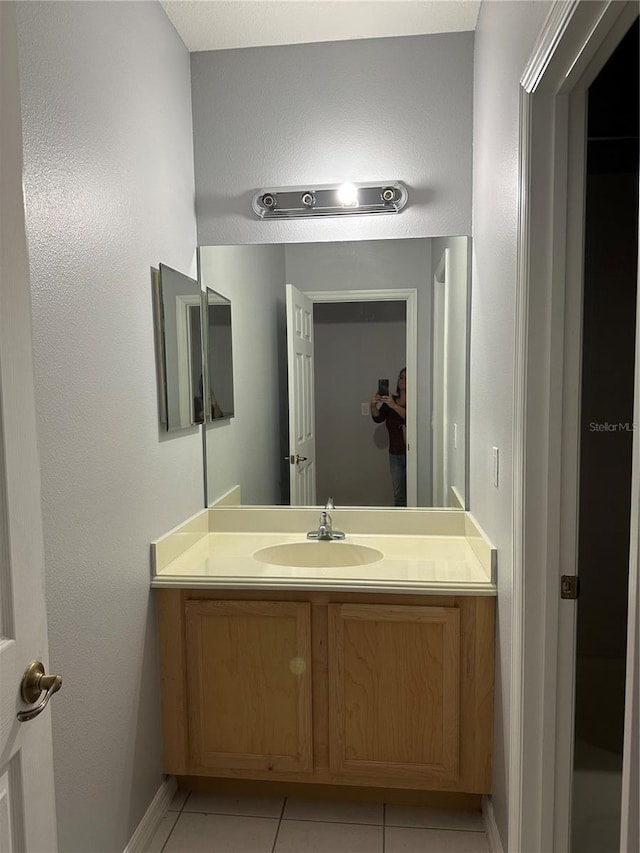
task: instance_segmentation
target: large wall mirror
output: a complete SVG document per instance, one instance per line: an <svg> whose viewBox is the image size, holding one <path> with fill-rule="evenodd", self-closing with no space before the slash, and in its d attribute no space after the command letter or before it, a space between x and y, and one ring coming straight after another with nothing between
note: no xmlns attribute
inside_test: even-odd
<svg viewBox="0 0 640 853"><path fill-rule="evenodd" d="M233 303L234 420L224 423L213 420L206 425L204 462L209 506L231 491L234 502L251 505L322 505L331 494L337 506L411 506L465 508L468 491L468 374L470 238L462 237L199 247L201 283ZM400 463L406 464L406 501L398 488Z"/></svg>

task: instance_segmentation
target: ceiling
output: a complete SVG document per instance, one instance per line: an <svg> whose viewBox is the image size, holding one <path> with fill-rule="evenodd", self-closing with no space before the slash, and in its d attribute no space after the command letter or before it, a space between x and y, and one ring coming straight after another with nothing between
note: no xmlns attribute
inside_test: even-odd
<svg viewBox="0 0 640 853"><path fill-rule="evenodd" d="M398 36L475 30L481 0L160 0L161 4L190 52L197 51Z"/></svg>

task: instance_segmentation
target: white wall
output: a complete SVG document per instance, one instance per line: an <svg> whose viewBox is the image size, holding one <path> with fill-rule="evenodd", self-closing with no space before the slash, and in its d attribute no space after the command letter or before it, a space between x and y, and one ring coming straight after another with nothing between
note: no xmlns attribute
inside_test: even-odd
<svg viewBox="0 0 640 853"><path fill-rule="evenodd" d="M248 243L396 238L470 234L471 208L473 32L410 37L202 52L192 54L193 110L199 244ZM341 181L386 180L398 178L409 186L409 207L399 215L276 222L256 220L251 209L251 197L260 188Z"/></svg>
<svg viewBox="0 0 640 853"><path fill-rule="evenodd" d="M474 102L473 265L472 280L470 442L470 508L498 548L498 594L493 757L493 803L504 849L507 850L507 802L510 701L512 558L512 450L516 260L518 213L518 158L519 80L551 4L547 2L493 2L485 0L481 6L475 42ZM500 449L500 487L492 486L492 446Z"/></svg>
<svg viewBox="0 0 640 853"><path fill-rule="evenodd" d="M189 56L158 3L28 3L18 3L18 29L24 137L26 209L32 286L37 424L41 463L51 670L64 674L64 687L52 703L59 845L65 853L123 850L161 782L161 739L157 649L154 603L150 588L149 542L202 507L201 437L197 429L169 438L159 433L149 266L162 262L193 275L195 235Z"/></svg>
<svg viewBox="0 0 640 853"><path fill-rule="evenodd" d="M210 504L235 485L240 485L242 502L249 504L280 504L280 480L289 471L282 463L286 451L281 448L282 397L286 392L286 347L283 342L285 264L283 246L244 246L204 247L200 249L201 281L231 301L235 409L233 418L216 421L206 427L207 483L207 499Z"/></svg>

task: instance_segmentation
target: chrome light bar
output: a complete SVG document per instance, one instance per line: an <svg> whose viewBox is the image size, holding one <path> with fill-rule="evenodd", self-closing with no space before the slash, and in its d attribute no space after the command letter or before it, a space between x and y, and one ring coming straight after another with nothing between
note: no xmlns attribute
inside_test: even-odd
<svg viewBox="0 0 640 853"><path fill-rule="evenodd" d="M257 192L252 199L252 207L256 215L262 219L304 218L311 217L400 213L408 202L408 190L399 180L374 185L367 183L325 185L288 188L264 189Z"/></svg>

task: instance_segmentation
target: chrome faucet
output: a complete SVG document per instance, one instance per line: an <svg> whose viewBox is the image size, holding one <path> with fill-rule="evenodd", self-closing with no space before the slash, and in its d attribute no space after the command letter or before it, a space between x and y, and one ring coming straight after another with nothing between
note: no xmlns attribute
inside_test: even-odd
<svg viewBox="0 0 640 853"><path fill-rule="evenodd" d="M318 529L317 531L311 531L307 533L307 539L327 541L345 539L346 535L343 531L333 530L331 516L328 511L335 509L335 506L332 497L329 497L323 511L321 512Z"/></svg>

